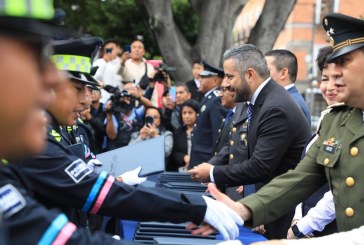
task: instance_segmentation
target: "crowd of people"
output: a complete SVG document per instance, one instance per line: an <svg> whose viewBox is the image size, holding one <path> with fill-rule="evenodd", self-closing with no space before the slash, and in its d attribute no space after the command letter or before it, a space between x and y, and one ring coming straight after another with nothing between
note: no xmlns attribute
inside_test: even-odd
<svg viewBox="0 0 364 245"><path fill-rule="evenodd" d="M159 64L153 64L145 59L145 47L141 39L130 43L130 50L123 50L115 39L104 41L97 37L77 38L66 28L54 25L54 10L50 2L42 9L36 3L13 0L26 11L15 11L7 1L0 5L0 59L3 89L1 91L0 156L2 160L0 188L0 209L3 219L0 228L0 244L38 243L43 244L134 244L121 240L117 240L99 230L101 215L122 219L146 221L193 222L188 227L192 233L206 235L218 230L226 241L235 239L239 234L238 225L250 222L254 230L269 239L289 239L308 238L346 231L332 236L296 241L268 241L267 244L316 244L339 239L347 244L360 244L363 240L361 154L363 123L363 106L361 66L364 59L364 21L340 14L330 14L324 18L323 25L331 39L331 45L321 49L317 58L317 64L321 73L320 91L328 106L322 114L318 130L312 135L310 114L304 99L295 86L298 68L296 55L288 50L276 49L263 54L258 48L251 44L237 45L227 50L222 57L223 69L206 61L194 61L191 67L192 80L172 82L167 68ZM164 136L165 170L189 173L193 180L206 183L214 199L138 185L146 179L138 177L140 166L135 165L136 171L122 173L116 178L106 172L96 173L93 167L103 164L97 158L97 154L151 139ZM12 95L16 92L19 96L15 104Z"/></svg>

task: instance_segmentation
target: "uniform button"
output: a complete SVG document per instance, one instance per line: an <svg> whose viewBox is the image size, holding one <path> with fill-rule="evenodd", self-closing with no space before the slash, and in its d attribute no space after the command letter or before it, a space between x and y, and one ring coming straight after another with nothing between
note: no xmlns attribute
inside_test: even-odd
<svg viewBox="0 0 364 245"><path fill-rule="evenodd" d="M222 122L225 122L225 118L224 119L223 117Z"/></svg>
<svg viewBox="0 0 364 245"><path fill-rule="evenodd" d="M218 131L220 134L221 130L221 129L219 129Z"/></svg>
<svg viewBox="0 0 364 245"><path fill-rule="evenodd" d="M329 158L325 158L324 161L324 165L328 165L330 161L329 162Z"/></svg>
<svg viewBox="0 0 364 245"><path fill-rule="evenodd" d="M235 128L237 127L235 127L231 130L235 133L237 129Z"/></svg>
<svg viewBox="0 0 364 245"><path fill-rule="evenodd" d="M194 127L198 126L196 125L198 124L194 124Z"/></svg>
<svg viewBox="0 0 364 245"><path fill-rule="evenodd" d="M231 160L235 157L234 156L233 154L230 154L230 158Z"/></svg>
<svg viewBox="0 0 364 245"><path fill-rule="evenodd" d="M354 209L350 207L346 208L345 212L346 216L351 217L353 216L355 212L354 213Z"/></svg>
<svg viewBox="0 0 364 245"><path fill-rule="evenodd" d="M191 138L193 135L193 133L191 133Z"/></svg>
<svg viewBox="0 0 364 245"><path fill-rule="evenodd" d="M346 179L346 184L348 187L352 187L355 183L355 182L354 178L350 177L349 177L347 178Z"/></svg>
<svg viewBox="0 0 364 245"><path fill-rule="evenodd" d="M217 152L213 153L216 155L217 155Z"/></svg>
<svg viewBox="0 0 364 245"><path fill-rule="evenodd" d="M358 155L359 151L357 147L352 147L350 150L351 157L352 156L354 157Z"/></svg>
<svg viewBox="0 0 364 245"><path fill-rule="evenodd" d="M232 139L230 142L231 147L232 146L234 145L234 141Z"/></svg>
<svg viewBox="0 0 364 245"><path fill-rule="evenodd" d="M242 134L241 136L241 140L244 140L246 136L246 134Z"/></svg>

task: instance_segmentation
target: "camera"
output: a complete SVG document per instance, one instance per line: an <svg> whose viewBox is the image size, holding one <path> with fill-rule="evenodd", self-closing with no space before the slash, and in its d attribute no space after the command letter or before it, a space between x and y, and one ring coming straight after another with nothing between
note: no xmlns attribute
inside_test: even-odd
<svg viewBox="0 0 364 245"><path fill-rule="evenodd" d="M111 53L112 53L112 50L114 49L110 48L106 48L105 51L106 54Z"/></svg>
<svg viewBox="0 0 364 245"><path fill-rule="evenodd" d="M135 107L136 99L134 96L130 95L128 91L124 90L120 91L120 89L119 88L108 85L107 85L103 88L108 92L112 94L110 98L111 102L111 107L108 111L114 112L118 112L125 113L129 111L134 107ZM123 98L127 98L130 103L126 102L127 101Z"/></svg>
<svg viewBox="0 0 364 245"><path fill-rule="evenodd" d="M157 71L154 76L152 80L152 82L167 82L167 73L174 72L176 71L176 69L175 67L171 67L165 64L161 64L160 66L156 68Z"/></svg>
<svg viewBox="0 0 364 245"><path fill-rule="evenodd" d="M149 127L148 124L153 125L154 125L154 118L149 116L146 116L145 119L145 126Z"/></svg>

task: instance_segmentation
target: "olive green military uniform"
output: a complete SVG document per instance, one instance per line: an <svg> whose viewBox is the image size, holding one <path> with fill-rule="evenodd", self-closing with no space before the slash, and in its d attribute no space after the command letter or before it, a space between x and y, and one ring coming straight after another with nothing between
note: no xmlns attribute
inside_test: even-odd
<svg viewBox="0 0 364 245"><path fill-rule="evenodd" d="M332 111L324 117L319 133L319 137L310 149L306 156L298 165L295 169L274 179L257 193L239 201L252 209L253 227L267 223L283 215L297 204L305 199L324 183L326 177L329 183L333 193L335 205L338 229L340 231L346 231L364 225L364 136L363 117L361 109L355 109L344 106L332 108Z"/></svg>

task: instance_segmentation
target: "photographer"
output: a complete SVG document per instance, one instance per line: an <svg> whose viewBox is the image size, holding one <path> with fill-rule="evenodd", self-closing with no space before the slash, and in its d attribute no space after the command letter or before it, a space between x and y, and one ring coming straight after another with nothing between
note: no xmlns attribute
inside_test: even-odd
<svg viewBox="0 0 364 245"><path fill-rule="evenodd" d="M159 108L163 108L164 107L163 102L163 96L165 96L168 92L171 86L171 82L170 78L168 74L169 72L173 72L177 69L170 67L164 64L161 64L157 67L155 67L155 73L152 79L151 78L148 85L148 89L145 92L145 97L146 97L151 100L151 101L155 107Z"/></svg>
<svg viewBox="0 0 364 245"><path fill-rule="evenodd" d="M173 135L171 131L166 130L164 126L163 119L160 109L153 107L148 107L145 112L144 122L144 126L139 131L132 134L130 144L132 144L160 136L165 136L165 157L168 158L171 154L173 146Z"/></svg>
<svg viewBox="0 0 364 245"><path fill-rule="evenodd" d="M125 90L121 91L118 89L110 86L105 88L106 89L113 94L110 99L106 104L105 108L106 114L106 134L107 138L105 150L107 151L119 148L128 145L132 133L138 131L142 125L142 120L144 112L144 106L136 107L136 102L141 100L147 101L142 96L136 97L137 92L133 91L135 88L134 84L130 82L125 84L124 85ZM129 93L130 90L134 92Z"/></svg>
<svg viewBox="0 0 364 245"><path fill-rule="evenodd" d="M119 43L115 40L111 39L106 41L105 42L100 51L99 58L93 64L93 66L98 68L94 76L95 79L102 82L104 86L105 85L110 85L114 87L121 87L122 77L117 73L120 68L120 59L117 54L120 52L120 48ZM102 95L101 98L102 102L104 103L108 100L111 95L107 91L101 90Z"/></svg>

